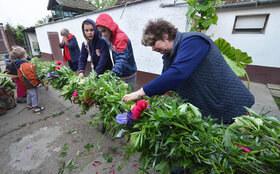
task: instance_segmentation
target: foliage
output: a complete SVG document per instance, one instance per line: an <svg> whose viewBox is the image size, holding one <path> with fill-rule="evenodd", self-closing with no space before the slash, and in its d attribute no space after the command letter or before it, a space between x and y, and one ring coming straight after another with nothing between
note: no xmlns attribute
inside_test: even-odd
<svg viewBox="0 0 280 174"><path fill-rule="evenodd" d="M58 90L64 88L62 87L66 85L70 82L68 81L74 74L74 72L70 69L63 65L62 62L59 61L55 62L41 62L38 60L33 60L31 61L35 63L35 68L37 72L37 76L42 82L42 83L46 85L51 84L53 88Z"/></svg>
<svg viewBox="0 0 280 174"><path fill-rule="evenodd" d="M248 88L250 88L249 83L249 77L245 70L246 66L245 64L249 64L252 63L252 58L245 52L243 52L239 49L237 49L233 47L225 40L221 38L220 38L216 40L215 43L220 50L224 57L226 61L230 67L237 76L242 77L246 76L248 83Z"/></svg>
<svg viewBox="0 0 280 174"><path fill-rule="evenodd" d="M10 43L14 45L24 46L24 37L21 31L22 30L24 29L24 26L20 25L16 25L18 26L14 27L8 23L5 26L5 30L7 35L10 36L11 36L16 40L12 41L14 40L10 40L12 43ZM14 41L16 43L13 43Z"/></svg>
<svg viewBox="0 0 280 174"><path fill-rule="evenodd" d="M51 15L46 15L45 17L39 20L38 20L36 24L43 24L48 23L50 18L51 18Z"/></svg>
<svg viewBox="0 0 280 174"><path fill-rule="evenodd" d="M0 109L5 109L6 108L6 104L5 103L0 101Z"/></svg>
<svg viewBox="0 0 280 174"><path fill-rule="evenodd" d="M101 8L111 7L109 6L114 6L117 0L89 0L87 1L93 4L94 4L95 7L99 8L103 9Z"/></svg>
<svg viewBox="0 0 280 174"><path fill-rule="evenodd" d="M14 83L10 80L10 78L14 77L18 77L16 76L14 76L6 74L0 73L0 89L6 89L4 88L11 89L15 89L16 87Z"/></svg>
<svg viewBox="0 0 280 174"><path fill-rule="evenodd" d="M278 107L279 110L280 108L280 97L273 96L274 99Z"/></svg>
<svg viewBox="0 0 280 174"><path fill-rule="evenodd" d="M239 151L239 156L231 156L231 161L240 161L235 163L232 167L238 166L240 168L236 168L237 173L243 172L250 173L274 173L279 172L280 166L280 125L279 121L274 117L268 117L257 114L251 110L247 108L247 110L251 116L243 116L236 118L235 123L231 124L226 131L227 138L224 138L226 148L230 148L236 151L232 153L238 153ZM240 153L240 151L231 147L233 146L232 142L239 143L237 144L245 145L249 148L250 152L248 153Z"/></svg>
<svg viewBox="0 0 280 174"><path fill-rule="evenodd" d="M217 24L218 16L217 18L216 12L216 8L220 5L222 5L223 0L184 0L187 1L189 6L190 6L188 11L186 15L188 20L188 24L192 19L194 23L192 24L191 31L197 31L201 32L203 31L207 31L212 24ZM246 65L244 64L248 64L252 63L252 57L248 56L246 52L242 52L242 51L231 46L225 39L220 38L215 41L215 42L218 47L223 55L226 61L232 70L238 77L242 77L246 76L248 84L248 89L250 89L250 86L249 81L250 83L249 77L245 70Z"/></svg>
<svg viewBox="0 0 280 174"><path fill-rule="evenodd" d="M279 173L280 163L280 123L276 118L263 116L259 115L248 109L250 116L243 116L237 117L235 123L228 126L216 124L214 120L202 116L198 108L184 101L174 93L170 96L161 96L147 97L135 104L134 102L123 103L121 99L124 94L128 92L126 84L110 72L108 72L98 77L93 71L87 78L81 78L77 76L69 76L69 80L65 85L61 94L66 100L70 100L83 107L84 114L92 105L86 101L93 101L96 106L99 107L100 113L93 116L92 120L89 121L90 124L105 123L107 132L117 132L121 129L126 129L125 133L129 138L130 145L126 146L126 156L129 157L137 151L140 155L141 168L145 171L151 167L155 170L168 174L173 166L182 166L190 173ZM58 65L57 63L45 64L38 63L42 66L40 70L46 70L46 66L50 67ZM93 148L93 144L88 144L84 147L89 151ZM64 75L68 76L67 71L63 71ZM113 161L109 157L108 161ZM50 78L49 81L55 80ZM42 73L38 73L43 77ZM134 117L130 117L131 113Z"/></svg>
<svg viewBox="0 0 280 174"><path fill-rule="evenodd" d="M218 17L217 16L215 12L216 12L216 8L220 5L221 5L222 1L226 1L224 0L186 0L189 6L189 9L186 15L188 23L190 23L191 20L193 20L191 31L199 31L199 32L208 30L211 25L213 24L217 24Z"/></svg>

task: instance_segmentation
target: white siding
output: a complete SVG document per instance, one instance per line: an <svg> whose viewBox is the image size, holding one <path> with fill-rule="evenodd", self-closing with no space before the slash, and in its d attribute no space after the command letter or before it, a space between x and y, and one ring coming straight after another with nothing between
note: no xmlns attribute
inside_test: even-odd
<svg viewBox="0 0 280 174"><path fill-rule="evenodd" d="M144 47L141 43L142 33L143 29L147 23L150 19L163 18L171 22L181 31L185 31L186 25L186 17L185 15L188 9L187 5L176 6L172 7L168 7L162 8L158 6L162 3L174 3L174 0L152 0L154 1L149 1L138 3L132 5L128 5L126 8L122 7L115 8L108 10L103 11L96 13L74 18L70 20L67 20L37 27L36 30L41 52L47 53L51 53L50 43L48 39L47 32L56 32L60 33L61 28L68 28L71 33L75 35L77 39L80 46L85 39L84 39L81 28L81 24L85 19L89 18L95 21L99 14L106 13L113 17L114 21L119 25L119 28L125 32L131 40L138 70L159 74L161 73L162 67L162 56L158 53L152 51L151 47Z"/></svg>
<svg viewBox="0 0 280 174"><path fill-rule="evenodd" d="M150 47L144 47L141 43L142 31L149 19L164 18L172 23L181 31L185 31L188 26L186 26L186 17L185 15L188 9L187 5L183 5L163 8L159 7L160 3L169 4L174 3L174 0L153 0L129 5L125 8L124 7L119 7L99 12L78 17L63 21L37 27L36 32L39 43L40 49L43 52L51 54L50 44L48 39L47 32L60 32L61 28L68 28L72 34L76 36L80 46L84 39L81 29L81 24L85 19L89 18L95 21L99 14L103 13L107 13L112 16L115 21L119 26L128 36L131 40L137 65L138 70L153 73L160 74L162 67L162 60L160 54L152 51ZM214 34L213 40L214 40L220 37L226 39L232 46L248 53L249 56L252 56L253 61L253 65L273 67L280 67L280 34L279 30L280 26L280 6L260 6L262 7L238 8L233 8L221 10L217 10L217 14L219 18L218 24L210 27L206 34ZM270 13L267 25L264 34L232 34L236 14L237 15L268 14L266 13ZM177 0L177 2L185 2L182 0Z"/></svg>
<svg viewBox="0 0 280 174"><path fill-rule="evenodd" d="M253 7L249 8L234 8L223 10L217 10L218 20L217 25L212 25L207 32L208 35L214 33L213 41L214 40L220 37L228 41L232 46L248 53L248 55L252 57L253 61L252 65L255 65L280 68L280 34L279 30L280 26L280 19L279 21L280 13L280 7L278 6L274 7L270 6L264 6L256 8ZM256 14L270 14L266 27L264 34L232 34L233 26L234 26L235 16L244 15L254 15Z"/></svg>

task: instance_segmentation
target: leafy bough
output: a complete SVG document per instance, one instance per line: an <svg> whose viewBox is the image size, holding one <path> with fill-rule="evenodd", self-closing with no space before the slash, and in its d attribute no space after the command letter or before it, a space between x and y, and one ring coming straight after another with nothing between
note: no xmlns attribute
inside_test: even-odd
<svg viewBox="0 0 280 174"><path fill-rule="evenodd" d="M93 71L88 77L82 78L72 75L66 83L62 78L58 78L65 84L61 95L65 100L69 100L80 105L84 113L91 107L93 102L100 112L94 115L88 123L93 124L104 123L108 132L117 132L121 129L125 129L128 137L129 145L125 147L127 158L137 151L140 155L141 168L145 171L151 167L156 170L162 173L168 173L175 166L182 166L186 172L193 173L279 173L280 163L280 142L279 138L280 132L280 124L277 119L259 115L248 109L250 116L243 116L237 117L235 123L228 126L216 124L214 120L209 117L203 117L198 109L194 106L184 101L174 93L171 97L166 95L162 96L145 97L142 103L148 102L138 119L133 119L131 125L123 124L119 124L116 119L117 115L130 112L135 107L133 102L122 103L121 99L125 94L130 92L127 85L112 73L108 72L97 77ZM37 73L43 77L45 72L52 72L53 65L48 64L44 65L40 69L45 71ZM50 84L56 78L48 78ZM68 71L60 71L66 75Z"/></svg>

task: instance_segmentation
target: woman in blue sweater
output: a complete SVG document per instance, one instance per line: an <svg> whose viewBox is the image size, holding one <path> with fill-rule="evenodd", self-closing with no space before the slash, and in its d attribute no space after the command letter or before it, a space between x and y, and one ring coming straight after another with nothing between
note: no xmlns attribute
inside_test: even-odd
<svg viewBox="0 0 280 174"><path fill-rule="evenodd" d="M213 41L207 36L199 32L188 32L184 33L178 32L176 28L170 23L159 18L158 20L149 22L144 31L142 40L142 44L146 46L151 46L153 51L163 54L163 69L162 74L152 81L144 86L139 90L130 94L125 95L122 100L124 101L136 100L146 96L161 95L171 90L177 92L180 96L200 109L203 115L207 116L211 115L212 118L217 118L219 122L228 123L232 122L234 117L242 115L246 113L245 106L250 108L254 103L254 97L230 68L225 61L223 56Z"/></svg>

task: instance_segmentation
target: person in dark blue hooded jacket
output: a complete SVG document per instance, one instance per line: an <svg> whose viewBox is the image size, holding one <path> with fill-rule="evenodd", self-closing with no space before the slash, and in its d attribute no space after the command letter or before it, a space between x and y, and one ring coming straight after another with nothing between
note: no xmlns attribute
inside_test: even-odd
<svg viewBox="0 0 280 174"><path fill-rule="evenodd" d="M102 74L107 70L111 70L113 65L112 64L111 58L110 56L109 47L104 39L101 38L93 20L87 19L82 23L82 28L83 34L86 40L87 41L82 43L81 52L79 59L79 67L78 65L79 75L83 78L87 61L88 55L92 56L91 57L91 62L93 66L94 71L98 74L96 75Z"/></svg>

